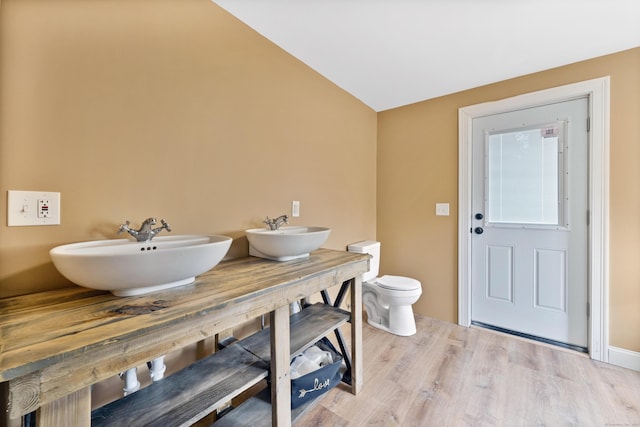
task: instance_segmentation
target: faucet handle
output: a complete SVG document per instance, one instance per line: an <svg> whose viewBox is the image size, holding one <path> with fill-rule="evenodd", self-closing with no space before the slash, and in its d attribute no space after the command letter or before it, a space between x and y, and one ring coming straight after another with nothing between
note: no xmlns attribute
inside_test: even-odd
<svg viewBox="0 0 640 427"><path fill-rule="evenodd" d="M129 219L128 221L127 219L124 224L121 224L117 232L118 235L123 232L126 231L128 231L130 223Z"/></svg>
<svg viewBox="0 0 640 427"><path fill-rule="evenodd" d="M161 219L162 228L166 229L169 233L170 232L172 231L170 225L163 219Z"/></svg>

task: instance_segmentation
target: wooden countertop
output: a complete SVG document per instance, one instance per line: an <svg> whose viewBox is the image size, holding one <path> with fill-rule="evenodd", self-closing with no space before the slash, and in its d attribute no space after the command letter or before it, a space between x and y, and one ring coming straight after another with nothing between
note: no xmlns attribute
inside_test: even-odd
<svg viewBox="0 0 640 427"><path fill-rule="evenodd" d="M308 258L284 262L275 262L253 257L240 258L222 262L210 271L198 277L193 284L140 296L117 297L107 292L74 287L22 296L0 299L0 382L9 382L11 415L28 413L44 403L52 401L172 351L196 342L297 300L361 275L368 270L368 255L324 249L319 249Z"/></svg>

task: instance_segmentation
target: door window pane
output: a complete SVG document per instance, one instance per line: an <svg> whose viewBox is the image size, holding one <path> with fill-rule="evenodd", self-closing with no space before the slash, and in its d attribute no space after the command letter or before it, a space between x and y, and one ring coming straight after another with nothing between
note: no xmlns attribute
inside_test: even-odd
<svg viewBox="0 0 640 427"><path fill-rule="evenodd" d="M532 129L502 132L487 135L487 219L489 223L533 224L538 225L561 225L561 205L562 177L560 169L563 165L560 160L561 148L559 125L549 127L539 127Z"/></svg>

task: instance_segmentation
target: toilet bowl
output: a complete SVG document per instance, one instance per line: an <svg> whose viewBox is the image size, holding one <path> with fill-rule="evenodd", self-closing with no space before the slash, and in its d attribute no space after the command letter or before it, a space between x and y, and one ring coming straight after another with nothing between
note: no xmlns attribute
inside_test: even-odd
<svg viewBox="0 0 640 427"><path fill-rule="evenodd" d="M362 299L367 315L367 321L370 325L382 330L401 336L409 336L416 333L415 319L413 314L412 305L418 300L422 293L421 283L417 280L408 277L387 275L377 277L379 270L380 242L365 241L348 245L349 252L366 253L371 255L369 266L369 271L362 276Z"/></svg>

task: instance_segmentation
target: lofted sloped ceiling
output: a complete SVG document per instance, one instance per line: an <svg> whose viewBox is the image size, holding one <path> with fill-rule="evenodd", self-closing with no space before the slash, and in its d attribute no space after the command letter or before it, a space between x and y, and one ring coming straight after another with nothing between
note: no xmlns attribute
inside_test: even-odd
<svg viewBox="0 0 640 427"><path fill-rule="evenodd" d="M212 0L240 20L376 111L381 111L503 80L584 60L640 46L640 0Z"/></svg>

